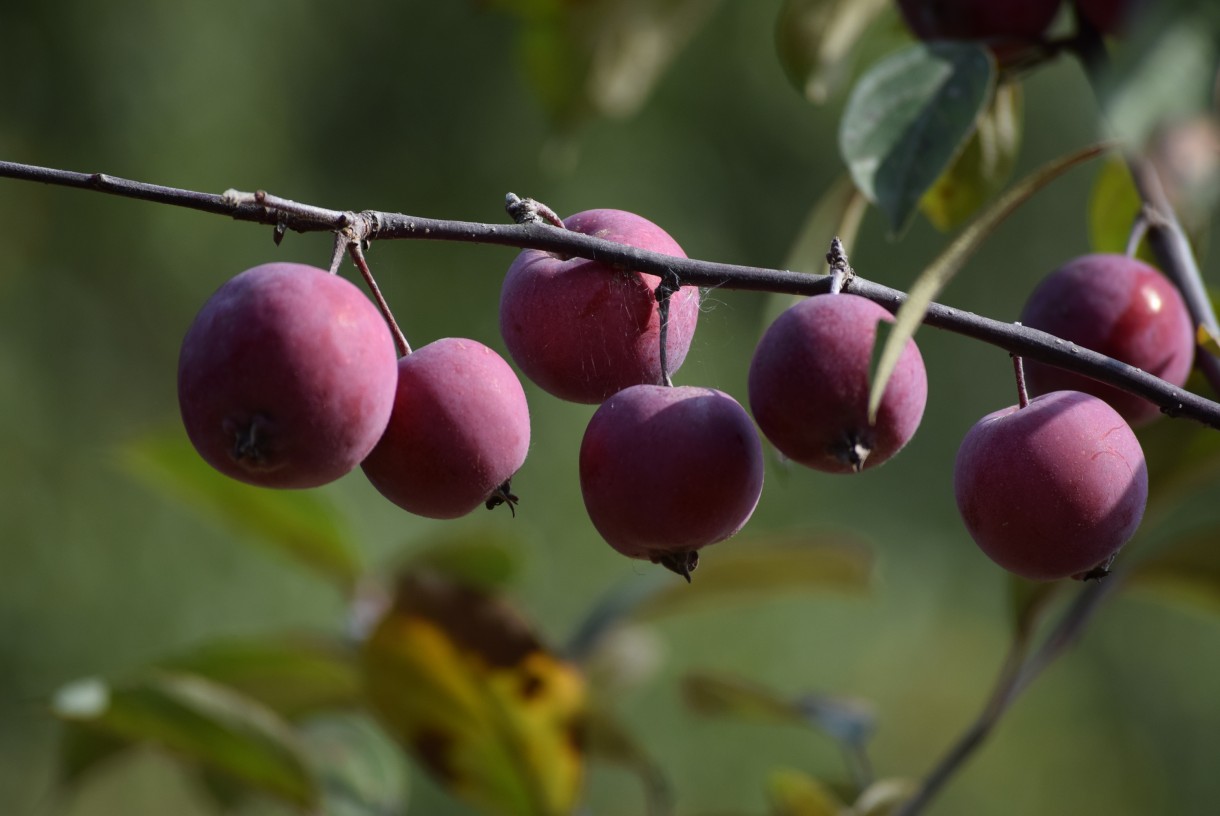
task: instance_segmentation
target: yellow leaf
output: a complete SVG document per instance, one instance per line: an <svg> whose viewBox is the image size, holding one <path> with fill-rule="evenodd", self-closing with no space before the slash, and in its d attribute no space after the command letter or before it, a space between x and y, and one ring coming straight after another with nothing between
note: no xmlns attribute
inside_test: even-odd
<svg viewBox="0 0 1220 816"><path fill-rule="evenodd" d="M584 759L581 735L585 719L585 681L578 669L545 649L511 607L496 597L427 572L415 572L402 579L394 603L374 629L362 651L369 700L392 734L451 792L487 812L509 816L557 816L571 812L580 790Z"/></svg>

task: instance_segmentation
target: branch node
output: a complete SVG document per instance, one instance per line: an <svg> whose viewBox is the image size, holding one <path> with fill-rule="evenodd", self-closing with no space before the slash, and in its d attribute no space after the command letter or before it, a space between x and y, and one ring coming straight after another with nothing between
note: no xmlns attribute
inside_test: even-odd
<svg viewBox="0 0 1220 816"><path fill-rule="evenodd" d="M566 228L561 218L548 206L531 198L522 198L511 192L506 195L505 208L510 217L518 224L525 224L542 222L562 229Z"/></svg>

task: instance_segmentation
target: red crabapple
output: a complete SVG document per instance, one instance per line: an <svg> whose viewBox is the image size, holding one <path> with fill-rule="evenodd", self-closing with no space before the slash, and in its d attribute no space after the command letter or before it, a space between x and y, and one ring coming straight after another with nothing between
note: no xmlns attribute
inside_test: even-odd
<svg viewBox="0 0 1220 816"><path fill-rule="evenodd" d="M398 381L392 414L383 436L361 466L372 484L388 499L411 513L432 518L453 518L467 514L499 493L511 478L523 463L531 440L528 409L522 386L511 368L496 352L475 340L448 338L429 343L398 360Z"/></svg>
<svg viewBox="0 0 1220 816"><path fill-rule="evenodd" d="M640 272L618 269L600 262L575 257L566 259L538 250L525 250L512 262L503 284L500 306L500 328L510 355L528 378L553 395L573 402L598 403L624 387L639 384L661 384L659 336L660 318L654 294L661 278ZM570 230L674 256L686 257L679 245L659 227L637 215L618 210L602 209L577 213L563 222ZM688 351L699 313L698 287L683 287L671 296L667 343L669 373L679 368Z"/></svg>
<svg viewBox="0 0 1220 816"><path fill-rule="evenodd" d="M898 0L898 5L904 19L910 28L920 39L1005 40L1027 41L1037 39L1053 21L1061 0Z"/></svg>
<svg viewBox="0 0 1220 816"><path fill-rule="evenodd" d="M1190 373L1194 351L1194 326L1179 291L1161 273L1141 261L1116 254L1095 254L1078 257L1051 273L1033 291L1020 317L1022 323L1141 369L1180 387ZM1040 394L1060 390L1078 390L1107 400L1132 426L1146 423L1159 416L1158 406L1142 398L1080 375L1028 360L1025 371L1031 394Z"/></svg>
<svg viewBox="0 0 1220 816"><path fill-rule="evenodd" d="M1122 417L1102 399L1081 392L1057 391L1035 398L1024 408L1013 406L985 416L966 435L957 454L954 478L957 503L967 530L985 554L1008 571L1032 580L1050 580L1084 574L1104 565L1133 536L1143 516L1148 490L1146 462L1137 438Z"/></svg>
<svg viewBox="0 0 1220 816"><path fill-rule="evenodd" d="M609 544L624 555L660 563L688 578L697 561L697 549L732 537L749 519L760 497L765 470L760 441L747 413L733 398L717 389L636 385L610 396L594 414L583 437L579 458L580 481L586 509L596 529Z"/></svg>
<svg viewBox="0 0 1220 816"><path fill-rule="evenodd" d="M324 270L293 263L272 263L251 268L225 283L202 307L183 340L179 358L178 397L185 430L200 455L217 470L233 478L261 487L306 488L331 482L354 468L376 444L390 416L395 381L393 341L385 322L373 303L353 284Z"/></svg>
<svg viewBox="0 0 1220 816"><path fill-rule="evenodd" d="M893 322L893 316L878 304L853 294L815 295L786 310L765 332L754 354L748 377L750 406L762 432L783 455L807 467L831 473L855 472L884 463L907 443L919 425L927 398L926 375L921 355L913 341L907 343L883 395L874 425L868 422L868 399L871 382L870 369L878 321Z"/></svg>

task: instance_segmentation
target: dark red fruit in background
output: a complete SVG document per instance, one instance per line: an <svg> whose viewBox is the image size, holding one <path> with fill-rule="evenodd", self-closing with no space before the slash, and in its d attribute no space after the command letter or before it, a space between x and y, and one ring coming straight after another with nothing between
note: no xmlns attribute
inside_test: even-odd
<svg viewBox="0 0 1220 816"><path fill-rule="evenodd" d="M1054 19L1061 0L898 0L898 5L904 19L912 31L923 40L951 39L974 40L1032 40L1038 38Z"/></svg>
<svg viewBox="0 0 1220 816"><path fill-rule="evenodd" d="M366 476L385 497L413 514L434 518L456 518L479 507L517 472L524 461L530 442L529 411L521 384L509 365L493 350L473 340L448 338L429 343L398 360L398 382L393 411L383 437L362 464Z"/></svg>
<svg viewBox="0 0 1220 816"><path fill-rule="evenodd" d="M1082 16L1095 28L1103 34L1111 34L1120 33L1132 13L1137 13L1146 0L1076 0L1075 4L1078 12Z"/></svg>
<svg viewBox="0 0 1220 816"><path fill-rule="evenodd" d="M1179 386L1185 383L1191 368L1195 347L1194 326L1179 291L1160 272L1140 261L1116 254L1097 254L1078 257L1051 273L1033 291L1020 317L1022 323L1132 365ZM1107 401L1132 425L1144 424L1160 415L1159 408L1151 402L1086 377L1028 360L1025 369L1030 392L1036 395L1061 390L1075 390L1093 394Z"/></svg>
<svg viewBox="0 0 1220 816"><path fill-rule="evenodd" d="M251 484L282 488L307 488L331 482L353 469L377 443L389 419L396 380L394 343L377 308L359 289L345 279L313 267L290 263L272 263L249 269L224 284L203 306L184 338L179 358L178 389L180 409L186 432L201 456L221 473Z"/></svg>
<svg viewBox="0 0 1220 816"><path fill-rule="evenodd" d="M1142 518L1149 490L1144 454L1132 430L1110 406L1092 395L1061 390L1031 400L1026 408L1011 407L987 415L969 430L957 454L954 481L958 507L968 531L985 554L1008 571L1032 580L1050 580L1074 576L1103 565L1134 535Z"/></svg>
<svg viewBox="0 0 1220 816"><path fill-rule="evenodd" d="M758 435L744 409L728 395L715 389L642 385L630 387L610 397L592 416L580 448L580 481L586 508L595 527L608 543L626 556L657 561L678 559L735 534L749 519L760 497L765 467Z"/></svg>
<svg viewBox="0 0 1220 816"><path fill-rule="evenodd" d="M761 431L783 455L807 467L831 473L848 473L880 465L900 450L911 439L921 420L927 397L926 371L915 343L909 340L884 393L874 426L868 422L868 397L871 384L870 369L878 321L893 322L893 316L876 303L852 294L829 294L809 298L788 309L768 328L756 349L749 372L749 404Z"/></svg>
<svg viewBox="0 0 1220 816"><path fill-rule="evenodd" d="M512 263L503 282L500 307L501 332L511 356L527 377L552 395L575 402L596 403L632 384L662 384L659 354L659 313L654 293L661 279L653 275L617 269L598 262L577 258L563 260L539 250L524 250ZM686 257L676 242L663 230L640 216L618 210L602 209L577 213L563 222L570 230L678 257ZM699 309L698 287L684 287L671 297L667 350L671 375L685 359L696 325Z"/></svg>

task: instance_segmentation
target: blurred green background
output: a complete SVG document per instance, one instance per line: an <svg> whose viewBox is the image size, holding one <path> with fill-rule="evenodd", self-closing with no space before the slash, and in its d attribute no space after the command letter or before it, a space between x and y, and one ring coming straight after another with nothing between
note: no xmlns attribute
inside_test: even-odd
<svg viewBox="0 0 1220 816"><path fill-rule="evenodd" d="M50 4L0 3L0 158L209 191L260 188L322 206L501 222L506 191L539 198L561 214L602 206L633 210L663 225L693 257L762 266L781 266L810 208L842 171L835 140L842 97L814 108L788 85L774 53L775 0L716 3L633 117L588 120L559 134L519 68L517 20L473 2L319 3L79 1ZM273 258L327 265L329 239L292 234L276 249L269 229L169 207L0 179L0 814L202 814L214 812L182 769L155 751L137 751L67 794L53 788L57 727L47 708L55 688L82 675L121 676L156 658L214 638L294 629L340 630L345 610L332 589L133 478L118 465L121 447L151 431L176 428L175 371L179 341L197 308L230 275ZM980 415L1014 402L1009 359L1002 351L929 329L918 336L931 382L924 426L905 452L883 468L851 479L774 466L748 533L850 531L874 544L879 578L869 596L790 595L676 617L656 629L666 661L616 706L671 777L680 813L761 813L768 770L789 765L830 780L844 775L831 742L795 729L699 718L681 705L676 681L691 668L719 669L792 693L817 690L873 700L881 723L871 753L879 776L920 776L983 705L1010 634L1006 577L970 543L953 506L950 471L959 438ZM1213 814L1220 797L1220 624L1203 607L1134 591L1107 606L1077 648L1038 681L932 809L939 814ZM595 598L654 569L611 552L582 513L575 457L591 407L563 404L526 383L535 432L530 458L515 481L520 512L441 523L411 517L381 499L357 472L321 492L347 514L369 563L382 568L442 529L507 524L526 541L525 571L512 596L554 642L567 637ZM469 335L503 351L496 324L498 283L512 250L430 242L380 242L368 257L410 341ZM1088 247L1085 209L1096 166L1075 170L1007 222L941 299L953 305L1011 321L1037 278ZM769 303L761 294L712 291L679 382L720 387L744 401L745 371ZM1029 80L1019 173L1097 137L1096 110L1078 67L1064 60ZM921 220L898 242L870 212L851 259L861 276L906 287L946 239ZM586 782L591 812L607 816L641 813L639 785L620 771L596 767ZM413 780L410 813L472 813L418 773ZM1164 528L1214 522L1218 511L1203 495ZM894 17L882 22L874 51L889 50L904 37ZM278 812L276 805L255 800L240 813Z"/></svg>

